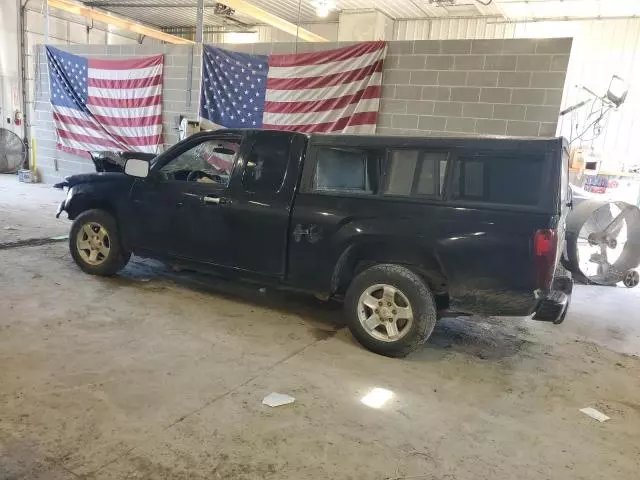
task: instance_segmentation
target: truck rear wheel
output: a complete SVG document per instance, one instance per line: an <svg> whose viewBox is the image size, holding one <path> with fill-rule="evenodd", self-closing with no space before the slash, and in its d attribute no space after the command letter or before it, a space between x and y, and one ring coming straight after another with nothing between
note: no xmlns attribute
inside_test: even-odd
<svg viewBox="0 0 640 480"><path fill-rule="evenodd" d="M351 283L346 294L344 306L347 325L354 336L365 348L382 355L394 357L402 357L421 346L430 336L436 323L437 317L436 303L428 286L417 274L405 267L393 264L382 264L371 267L360 273Z"/></svg>
<svg viewBox="0 0 640 480"><path fill-rule="evenodd" d="M83 212L74 220L69 237L69 245L71 254L75 262L84 272L95 275L109 276L114 275L126 265L131 255L122 249L117 223L111 214L102 210L94 209Z"/></svg>

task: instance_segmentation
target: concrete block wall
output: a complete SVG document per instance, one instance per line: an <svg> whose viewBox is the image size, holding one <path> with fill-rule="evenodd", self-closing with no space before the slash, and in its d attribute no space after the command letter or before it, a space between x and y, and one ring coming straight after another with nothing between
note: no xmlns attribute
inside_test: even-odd
<svg viewBox="0 0 640 480"><path fill-rule="evenodd" d="M198 47L169 45L68 45L59 47L71 53L101 59L128 58L164 54L163 87L163 130L165 146L175 144L178 139L177 129L179 115L185 115L191 118L197 118L199 100L201 53ZM51 110L49 91L49 80L44 45L38 45L35 57L39 59L36 78L35 122L32 135L36 138L36 163L41 180L48 183L56 182L68 175L95 171L93 164L89 159L59 151L56 146L56 135ZM188 66L192 61L192 78L191 85L187 85Z"/></svg>
<svg viewBox="0 0 640 480"><path fill-rule="evenodd" d="M427 135L480 134L542 136L555 136L557 121L571 46L571 39L515 39L511 40L435 40L390 42L383 75L382 98L377 133L391 135ZM171 145L177 140L177 120L180 114L197 119L200 82L201 53L198 47L158 45L143 46L135 45L75 45L63 47L72 53L101 58L133 57L164 53L165 57L163 108L165 143ZM49 182L79 171L93 171L90 161L55 150L55 136L49 102L48 72L43 47L39 46L40 51L37 80L36 129L38 166L43 180ZM246 53L265 54L281 54L318 51L345 46L352 43L293 43L276 42L247 44L223 44L224 48ZM186 81L191 47L193 51L192 83L188 86ZM190 87L191 102L187 101Z"/></svg>
<svg viewBox="0 0 640 480"><path fill-rule="evenodd" d="M556 132L557 122L572 42L570 38L552 39L443 40L392 41L389 45L383 75L383 89L376 133L386 135L424 135L484 134L518 136L553 136ZM246 53L269 54L304 53L346 46L353 42L301 43L286 43L224 44L224 48Z"/></svg>
<svg viewBox="0 0 640 480"><path fill-rule="evenodd" d="M383 96L377 130L379 134L401 135L438 134L485 134L519 136L555 136L559 110L571 48L571 38L558 39L428 40L390 42L384 71Z"/></svg>

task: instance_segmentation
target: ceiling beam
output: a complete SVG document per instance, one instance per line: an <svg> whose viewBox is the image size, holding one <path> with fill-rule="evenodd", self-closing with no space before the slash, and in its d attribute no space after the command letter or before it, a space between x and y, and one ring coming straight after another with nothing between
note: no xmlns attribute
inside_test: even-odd
<svg viewBox="0 0 640 480"><path fill-rule="evenodd" d="M123 2L111 2L98 1L94 2L84 2L85 6L106 8L115 7L138 8L186 8L184 7L197 8L198 3L181 4L171 3L135 3L135 4ZM205 7L215 7L215 3L205 3Z"/></svg>
<svg viewBox="0 0 640 480"><path fill-rule="evenodd" d="M112 25L118 28L129 31L174 44L193 44L194 42L188 39L165 33L161 31L115 15L108 12L104 12L69 0L47 0L48 7L54 8L107 24Z"/></svg>
<svg viewBox="0 0 640 480"><path fill-rule="evenodd" d="M282 18L268 12L244 0L222 0L221 3L237 12L255 19L259 21L259 23L266 24L309 42L328 42L328 39L296 25ZM164 8L177 8L196 7L198 3L188 4L168 4L163 2L155 3L134 4L122 2L107 2L100 0L86 3L88 5L99 6L106 8L118 8L122 7L133 8L147 7ZM215 6L214 2L211 6Z"/></svg>
<svg viewBox="0 0 640 480"><path fill-rule="evenodd" d="M282 18L268 12L244 0L222 0L223 4L240 13L255 19L262 23L264 23L306 41L313 42L328 42L328 39L303 28L299 27L292 23Z"/></svg>

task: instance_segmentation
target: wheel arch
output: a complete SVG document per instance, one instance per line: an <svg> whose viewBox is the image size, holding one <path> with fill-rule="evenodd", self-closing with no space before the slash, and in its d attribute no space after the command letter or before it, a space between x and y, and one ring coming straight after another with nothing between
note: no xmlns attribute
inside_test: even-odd
<svg viewBox="0 0 640 480"><path fill-rule="evenodd" d="M106 211L113 216L116 221L118 221L117 214L117 210L111 202L103 198L90 196L82 192L77 192L65 206L69 219L74 220L82 213L88 210L97 209Z"/></svg>
<svg viewBox="0 0 640 480"><path fill-rule="evenodd" d="M446 295L448 289L446 276L442 265L433 249L429 249L419 245L404 244L387 241L369 241L353 243L344 248L335 265L331 280L331 292L341 294L346 290L352 279L365 269L377 264L397 264L407 267L422 277L435 295Z"/></svg>

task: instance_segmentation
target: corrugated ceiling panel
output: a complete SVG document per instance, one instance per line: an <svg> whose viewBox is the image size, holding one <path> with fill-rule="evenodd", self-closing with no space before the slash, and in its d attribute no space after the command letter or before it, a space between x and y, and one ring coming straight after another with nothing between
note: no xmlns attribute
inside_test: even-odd
<svg viewBox="0 0 640 480"><path fill-rule="evenodd" d="M313 21L319 19L315 13L315 9L311 4L309 0L251 0L250 3L282 18L294 23L300 18L303 21Z"/></svg>

